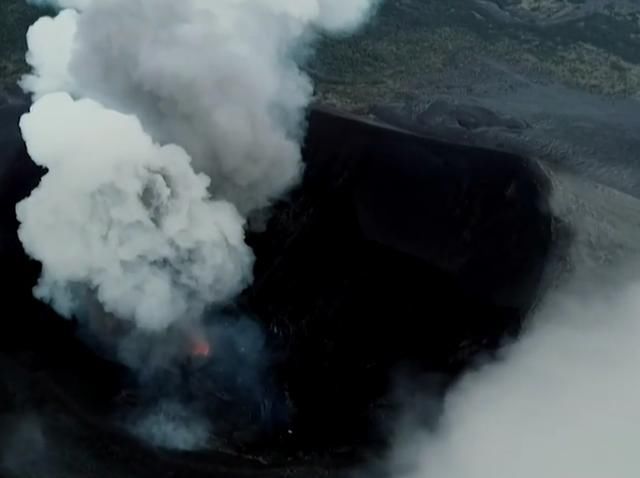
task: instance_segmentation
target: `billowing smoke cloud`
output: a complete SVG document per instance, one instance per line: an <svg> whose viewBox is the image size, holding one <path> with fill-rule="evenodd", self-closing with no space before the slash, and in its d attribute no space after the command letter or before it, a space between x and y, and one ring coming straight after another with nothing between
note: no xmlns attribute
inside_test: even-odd
<svg viewBox="0 0 640 478"><path fill-rule="evenodd" d="M312 88L308 78L300 72L298 65L315 31L343 31L355 27L370 11L371 0L352 0L341 2L322 0L291 1L191 0L180 2L172 0L94 0L79 15L64 11L55 19L44 19L34 25L28 35L30 63L35 72L22 84L37 97L58 90L68 91L76 96L94 98L110 108L137 115L156 141L180 144L192 156L198 169L211 177L213 195L231 200L244 214L266 206L298 180L301 170L299 141L302 133L304 109L310 100ZM51 40L54 32L59 39L55 45Z"/></svg>
<svg viewBox="0 0 640 478"><path fill-rule="evenodd" d="M548 299L520 340L504 351L500 360L467 374L446 397L443 414L434 432L403 430L391 461L391 474L396 478L530 478L603 477L632 478L640 475L640 459L638 455L640 386L637 367L640 362L640 282L608 283L594 277L577 279Z"/></svg>
<svg viewBox="0 0 640 478"><path fill-rule="evenodd" d="M373 0L96 0L56 2L65 9L54 18L41 18L28 32L28 61L34 70L22 80L22 86L37 100L20 124L32 159L49 170L40 185L17 209L21 224L20 237L30 255L43 263L43 273L35 294L66 316L82 313L87 297L98 300L105 312L146 330L159 331L178 321L196 319L206 306L226 303L251 280L252 254L243 241L244 216L261 211L298 181L301 173L300 142L303 133L304 113L313 93L310 81L298 68L317 32L343 32L355 28L372 12Z"/></svg>
<svg viewBox="0 0 640 478"><path fill-rule="evenodd" d="M200 449L219 443L241 444L285 427L289 418L289 409L284 395L269 372L271 355L262 328L253 320L229 316L221 317L209 324L203 325L197 337L205 347L199 348L197 342L187 342L197 353L191 354L189 361L178 366L166 367L166 357L173 347L186 344L172 336L173 330L151 341L145 341L144 337L127 336L121 343L121 359L138 369L137 400L119 420L139 437L155 446L179 449Z"/></svg>
<svg viewBox="0 0 640 478"><path fill-rule="evenodd" d="M193 172L188 155L180 147L155 145L136 118L105 109L93 100L74 101L65 92L43 96L21 120L21 128L30 154L37 163L47 168L48 172L30 198L18 205L19 235L29 254L43 262L43 273L36 291L38 297L48 299L61 314L70 315L77 309L78 290L73 293L73 286L91 288L108 313L135 321L140 327L151 330L163 329L178 318L197 319L208 304L224 302L240 291L250 279L252 254L244 242L243 219L229 202L209 200L207 177Z"/></svg>
<svg viewBox="0 0 640 478"><path fill-rule="evenodd" d="M45 93L67 91L72 89L73 84L68 67L71 59L78 15L76 11L68 9L60 13L56 18L46 17L40 18L35 25L31 27L27 39L29 49L27 53L27 61L37 73L24 76L21 83L24 90L31 92L37 97Z"/></svg>

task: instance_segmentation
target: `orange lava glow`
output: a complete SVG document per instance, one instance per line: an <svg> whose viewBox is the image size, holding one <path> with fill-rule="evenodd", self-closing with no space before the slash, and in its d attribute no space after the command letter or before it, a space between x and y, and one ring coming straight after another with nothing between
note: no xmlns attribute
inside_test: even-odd
<svg viewBox="0 0 640 478"><path fill-rule="evenodd" d="M207 340L203 338L194 338L191 348L191 355L195 357L200 357L205 358L210 356L211 351L211 347Z"/></svg>

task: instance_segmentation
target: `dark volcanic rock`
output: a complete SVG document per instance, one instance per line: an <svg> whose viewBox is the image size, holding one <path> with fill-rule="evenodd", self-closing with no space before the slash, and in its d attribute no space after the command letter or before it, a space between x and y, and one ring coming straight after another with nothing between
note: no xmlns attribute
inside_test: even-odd
<svg viewBox="0 0 640 478"><path fill-rule="evenodd" d="M507 134L516 135L529 127L526 121L506 115L502 115L488 108L474 104L462 103L446 99L440 98L426 104L418 110L407 106L389 105L379 105L371 108L371 114L383 121L403 128L409 131L422 132L455 142L461 142L465 144L475 144L477 132L489 132L493 130Z"/></svg>
<svg viewBox="0 0 640 478"><path fill-rule="evenodd" d="M305 149L307 169L302 188L277 210L265 234L254 239L258 259L255 286L247 293L255 314L269 323L283 350L283 379L296 412L294 422L300 440L353 439L354 422L368 423L373 402L388 390L390 375L409 364L424 371L452 373L464 366L477 352L495 347L507 331L514 331L536 300L551 240L552 217L548 205L549 184L538 164L517 156L439 142L316 109L311 115Z"/></svg>
<svg viewBox="0 0 640 478"><path fill-rule="evenodd" d="M418 116L418 121L423 127L427 128L442 124L453 127L457 126L469 130L475 130L483 128L502 128L512 130L520 130L527 127L526 122L507 116L502 116L489 109L480 106L452 103L441 99L433 102L422 112Z"/></svg>

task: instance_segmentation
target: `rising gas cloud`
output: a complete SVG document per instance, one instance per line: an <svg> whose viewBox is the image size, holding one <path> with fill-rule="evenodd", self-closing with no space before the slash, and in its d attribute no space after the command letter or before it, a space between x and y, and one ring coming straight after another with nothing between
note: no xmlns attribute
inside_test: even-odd
<svg viewBox="0 0 640 478"><path fill-rule="evenodd" d="M637 365L640 359L640 329L636 313L640 309L639 288L637 284L624 287L609 301L600 295L586 301L583 297L563 298L546 308L524 338L506 351L502 360L468 374L447 396L442 417L436 431L404 430L390 462L391 474L396 478L531 478L602 477L635 478L640 472L640 459L638 455L640 383L637 376Z"/></svg>
<svg viewBox="0 0 640 478"><path fill-rule="evenodd" d="M57 16L40 18L28 31L28 61L33 71L22 79L22 87L33 96L35 102L20 124L31 158L48 170L38 188L17 207L20 238L28 253L43 264L43 272L34 293L66 317L85 315L88 303L98 302L103 312L144 331L161 331L178 322L198 320L205 308L226 303L251 282L253 254L244 242L245 218L265 209L299 180L301 173L300 141L304 133L304 114L312 95L312 84L300 68L317 34L343 33L355 29L373 12L374 0L63 0L47 3L64 8Z"/></svg>

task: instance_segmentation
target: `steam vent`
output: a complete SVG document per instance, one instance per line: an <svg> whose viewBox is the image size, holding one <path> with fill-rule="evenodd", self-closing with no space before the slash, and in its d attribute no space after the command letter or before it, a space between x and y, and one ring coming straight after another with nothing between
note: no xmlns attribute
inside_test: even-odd
<svg viewBox="0 0 640 478"><path fill-rule="evenodd" d="M263 228L254 227L247 238L256 255L253 284L233 307L264 329L269 356L269 381L259 385L269 396L239 404L233 400L235 392L212 387L203 411L217 410L214 427L222 437L217 447L201 452L160 451L136 440L113 419L127 403L147 400L143 385L123 366L88 345L77 323L57 317L48 307L32 297L32 289L39 274L39 265L25 257L16 233L15 204L36 186L43 172L29 161L16 124L28 105L13 104L0 109L0 153L3 157L0 172L0 247L5 283L2 289L4 307L1 346L0 414L35 409L47 432L77 456L78 465L108 463L109 476L121 476L114 463L136 469L135 477L202 476L317 476L352 466L366 450L384 443L388 430L386 417L394 412L393 390L402 376L409 385L442 389L479 354L490 353L507 335L517 333L522 318L534 307L544 286L544 268L552 247L554 220L549 207L550 181L535 161L505 153L438 141L380 124L317 107L310 112L304 149L305 175L301 185L277 205ZM200 384L207 380L201 368L191 364L180 367L171 383ZM207 355L208 345L199 344L198 355ZM103 476L89 470L84 476Z"/></svg>

